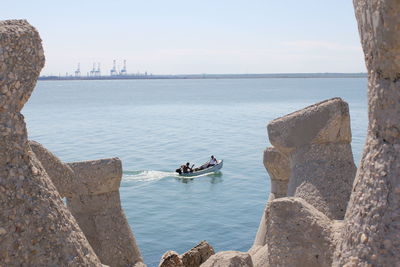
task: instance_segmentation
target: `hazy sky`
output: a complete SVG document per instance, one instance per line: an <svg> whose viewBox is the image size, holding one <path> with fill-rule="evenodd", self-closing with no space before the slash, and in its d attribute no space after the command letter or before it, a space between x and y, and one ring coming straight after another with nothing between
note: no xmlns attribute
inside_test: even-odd
<svg viewBox="0 0 400 267"><path fill-rule="evenodd" d="M108 74L114 58L122 68L122 61L126 58L128 73L147 71L156 74L206 73L276 73L321 72L365 72L365 67L351 0L285 0L281 1L263 0L203 0L199 1L181 0L139 0L87 1L29 0L5 1L1 3L0 19L24 18L37 28L43 40L46 58L46 65L42 72L43 75L72 73L80 61L82 74L86 74L92 67L93 62L101 62L102 74Z"/></svg>

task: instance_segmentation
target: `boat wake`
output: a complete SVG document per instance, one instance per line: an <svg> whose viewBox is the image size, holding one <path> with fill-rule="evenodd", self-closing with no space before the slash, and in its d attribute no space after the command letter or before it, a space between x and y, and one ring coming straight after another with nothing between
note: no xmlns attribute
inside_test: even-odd
<svg viewBox="0 0 400 267"><path fill-rule="evenodd" d="M150 170L145 170L143 171L125 171L123 174L122 181L125 182L144 182L157 181L167 177L177 177L177 174L173 172L169 172Z"/></svg>
<svg viewBox="0 0 400 267"><path fill-rule="evenodd" d="M121 187L132 187L130 186L140 187L145 186L151 183L156 182L165 178L173 178L177 181L179 181L183 183L187 183L192 181L199 177L207 176L211 178L211 183L216 183L220 181L222 174L221 172L213 173L207 173L196 176L188 177L181 176L174 172L159 171L151 170L143 170L141 171L124 171L122 179Z"/></svg>

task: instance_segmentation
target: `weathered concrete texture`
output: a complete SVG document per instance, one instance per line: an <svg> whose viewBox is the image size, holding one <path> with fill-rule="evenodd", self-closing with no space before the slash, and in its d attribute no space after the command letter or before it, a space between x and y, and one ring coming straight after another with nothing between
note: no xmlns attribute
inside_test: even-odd
<svg viewBox="0 0 400 267"><path fill-rule="evenodd" d="M354 184L353 190L346 214L341 241L336 250L335 255L334 266L398 266L400 262L400 144L400 19L400 0L355 0L354 3L359 30L369 76L369 125L367 139L361 163Z"/></svg>
<svg viewBox="0 0 400 267"><path fill-rule="evenodd" d="M248 252L250 255L254 255L264 246L259 245L253 245L248 251Z"/></svg>
<svg viewBox="0 0 400 267"><path fill-rule="evenodd" d="M264 250L257 251L258 255L253 257L255 258L258 266L260 262L267 262L269 266L297 266L312 267L331 266L333 253L335 245L335 233L332 222L328 217L300 198L280 198L271 202L266 211L267 216L266 219L268 236Z"/></svg>
<svg viewBox="0 0 400 267"><path fill-rule="evenodd" d="M159 267L185 267L183 264L182 260L177 252L173 251L168 251L162 255L160 263L158 266Z"/></svg>
<svg viewBox="0 0 400 267"><path fill-rule="evenodd" d="M224 252L219 252L211 256L206 262L201 265L201 267L253 267L253 263L250 254L244 252L234 251L222 251Z"/></svg>
<svg viewBox="0 0 400 267"><path fill-rule="evenodd" d="M121 161L117 158L71 163L64 163L40 144L33 141L29 141L30 147L42 164L59 191L61 195L67 197L67 205L74 216L89 242L98 256L102 263L111 266L130 266L143 261L134 237L121 207L119 189L122 176L122 168Z"/></svg>
<svg viewBox="0 0 400 267"><path fill-rule="evenodd" d="M30 148L45 169L48 175L57 189L59 193L62 197L71 197L77 194L88 194L87 187L85 186L80 186L80 180L76 176L74 172L68 164L64 163L48 150L39 143L31 140L27 143L29 143ZM76 192L73 190L81 190L81 192Z"/></svg>
<svg viewBox="0 0 400 267"><path fill-rule="evenodd" d="M270 177L271 181L271 185L270 200L277 198L286 197L287 195L288 185L290 174L290 167L288 158L283 154L279 152L276 148L272 147L268 147L264 152L263 162L266 169Z"/></svg>
<svg viewBox="0 0 400 267"><path fill-rule="evenodd" d="M265 246L253 246L252 251L251 249L248 253L251 255L254 267L266 267L271 265L269 265L268 256L268 245L263 245Z"/></svg>
<svg viewBox="0 0 400 267"><path fill-rule="evenodd" d="M287 195L289 176L290 178L290 167L289 163L288 158L273 147L269 147L264 151L264 155L263 162L265 167L270 177L271 183L271 191L265 209L267 209L268 203L277 198L286 197ZM264 246L266 242L265 241L267 237L265 216L265 212L264 210L253 246Z"/></svg>
<svg viewBox="0 0 400 267"><path fill-rule="evenodd" d="M174 251L167 251L162 257L160 262L159 267L198 267L207 260L210 256L215 254L213 247L205 241L201 241L201 242L190 250L185 253L181 255Z"/></svg>
<svg viewBox="0 0 400 267"><path fill-rule="evenodd" d="M140 252L125 216L121 208L119 191L116 191L107 193L95 195L83 195L71 198L67 198L67 204L82 230L85 234L91 245L103 264L111 266L130 266L139 262L143 262Z"/></svg>
<svg viewBox="0 0 400 267"><path fill-rule="evenodd" d="M266 223L267 225L266 218L266 211L268 207L268 206L273 199L272 200L268 200L268 201L264 209L260 222L256 235L252 248L250 248L249 252L250 254L250 250L256 250L256 247L260 248L266 244L267 235L268 235L266 228Z"/></svg>
<svg viewBox="0 0 400 267"><path fill-rule="evenodd" d="M353 159L350 142L351 141L350 120L347 103L339 98L334 98L316 104L272 121L268 126L268 132L270 141L278 151L288 156L291 168L288 189L288 195L302 198L332 219L343 219L349 198L356 170Z"/></svg>
<svg viewBox="0 0 400 267"><path fill-rule="evenodd" d="M24 20L0 21L0 167L0 263L5 266L102 266L72 215L63 203L59 194L40 163L30 151L27 138L26 125L20 111L30 96L33 90L40 72L44 64L44 56L40 38L36 30Z"/></svg>
<svg viewBox="0 0 400 267"><path fill-rule="evenodd" d="M191 267L197 267L201 265L203 263L211 256L215 254L213 247L210 245L205 241L201 241L200 243L193 248L182 255L181 256L182 261L184 266Z"/></svg>
<svg viewBox="0 0 400 267"><path fill-rule="evenodd" d="M268 135L272 145L280 151L288 155L292 151L300 147L312 144L341 143L339 142L347 143L351 142L350 121L348 110L348 104L339 98L334 98L320 102L272 121L267 127L268 131Z"/></svg>
<svg viewBox="0 0 400 267"><path fill-rule="evenodd" d="M351 192L352 185L356 170L354 163L350 144L332 144L318 145L319 144L306 147L299 148L292 154L291 159L293 163L291 168L293 175L289 181L288 196L301 197L332 219L343 219Z"/></svg>

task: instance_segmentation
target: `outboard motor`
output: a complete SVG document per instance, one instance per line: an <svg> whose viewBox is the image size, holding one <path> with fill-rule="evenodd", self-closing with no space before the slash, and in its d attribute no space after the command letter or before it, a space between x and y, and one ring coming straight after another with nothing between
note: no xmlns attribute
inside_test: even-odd
<svg viewBox="0 0 400 267"><path fill-rule="evenodd" d="M178 174L182 174L182 172L181 168L177 168L179 169L176 169L176 171Z"/></svg>

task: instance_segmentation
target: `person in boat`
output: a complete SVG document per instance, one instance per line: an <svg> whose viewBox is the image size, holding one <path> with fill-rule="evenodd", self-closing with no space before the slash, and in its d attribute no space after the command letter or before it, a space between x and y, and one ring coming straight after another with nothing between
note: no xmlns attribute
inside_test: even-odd
<svg viewBox="0 0 400 267"><path fill-rule="evenodd" d="M187 161L186 165L183 165L181 166L183 174L184 173L188 173L193 172L193 168L194 164L191 168L190 165L189 161L188 163Z"/></svg>
<svg viewBox="0 0 400 267"><path fill-rule="evenodd" d="M215 165L218 163L216 158L212 155L211 158L208 163L207 168Z"/></svg>

